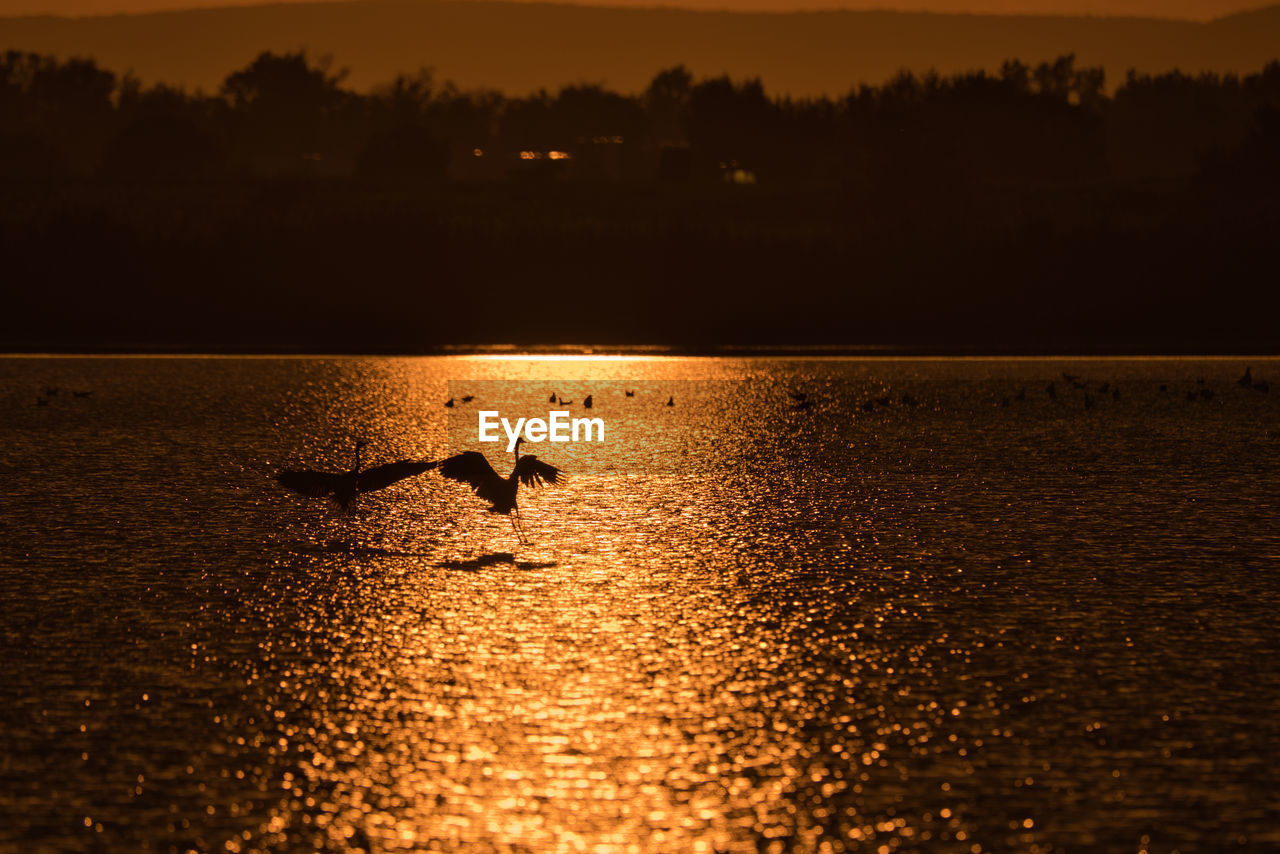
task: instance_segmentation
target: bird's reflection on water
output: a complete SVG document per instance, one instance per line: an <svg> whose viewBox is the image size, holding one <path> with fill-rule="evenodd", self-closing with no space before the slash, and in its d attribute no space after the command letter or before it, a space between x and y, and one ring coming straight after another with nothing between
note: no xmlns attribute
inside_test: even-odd
<svg viewBox="0 0 1280 854"><path fill-rule="evenodd" d="M376 360L1 360L1 539L0 848L20 850L375 851L831 851L1274 850L1280 842L1273 792L1280 790L1280 653L1276 633L1280 448L1265 435L1280 422L1280 397L1237 384L1237 362L1133 362L664 360L576 362ZM380 460L443 458L449 379L539 381L606 418L670 419L669 446L644 450L643 465L591 471L538 449L572 477L523 501L529 545L462 485L430 473L365 497L346 515L277 488L269 473L298 463L345 472L354 438L368 437ZM94 388L93 407L32 406L32 388ZM1059 380L1063 370L1123 389L1120 398ZM657 394L640 383L726 379ZM1253 381L1280 373L1276 360L1253 360ZM624 381L635 396L602 392L603 380Z"/></svg>
<svg viewBox="0 0 1280 854"><path fill-rule="evenodd" d="M438 568L467 571L475 571L497 566L507 565L526 570L547 569L557 566L557 562L551 561L545 562L518 560L513 553L503 552L483 555L474 558L464 559L447 560L437 564Z"/></svg>

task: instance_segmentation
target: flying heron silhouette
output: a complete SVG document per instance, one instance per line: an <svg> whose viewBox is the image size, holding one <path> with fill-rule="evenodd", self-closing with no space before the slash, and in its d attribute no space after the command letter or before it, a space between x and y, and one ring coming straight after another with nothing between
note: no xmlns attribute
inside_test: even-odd
<svg viewBox="0 0 1280 854"><path fill-rule="evenodd" d="M356 442L354 467L347 473L332 473L309 470L284 470L276 475L277 482L287 489L309 497L329 498L344 510L349 509L359 495L383 489L399 481L422 473L434 467L435 463L404 460L385 464L361 472L361 453L367 442L360 440Z"/></svg>
<svg viewBox="0 0 1280 854"><path fill-rule="evenodd" d="M509 476L504 478L497 473L482 453L475 451L468 451L431 464L445 477L468 484L479 497L491 503L490 512L508 515L519 540L525 542L517 502L517 495L520 484L530 487L542 486L546 482L556 485L562 472L556 467L541 461L534 455L520 456L519 446L525 440L520 436L514 445L515 464Z"/></svg>

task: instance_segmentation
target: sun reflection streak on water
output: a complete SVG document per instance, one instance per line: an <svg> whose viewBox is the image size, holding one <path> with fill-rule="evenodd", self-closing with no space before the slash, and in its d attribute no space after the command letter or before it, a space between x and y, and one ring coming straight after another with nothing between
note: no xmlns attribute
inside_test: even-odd
<svg viewBox="0 0 1280 854"><path fill-rule="evenodd" d="M41 489L19 478L0 509L17 527L3 547L5 602L26 608L7 625L3 788L13 808L0 842L39 835L53 851L101 845L209 850L601 850L605 851L1038 850L1203 843L1229 824L1250 848L1280 843L1256 792L1276 789L1277 725L1256 712L1280 698L1271 616L1279 596L1274 571L1277 451L1262 438L1277 405L1264 397L1230 397L1226 379L1214 404L1191 410L1182 396L1204 364L1107 363L1125 396L1091 416L1075 401L1004 404L1002 397L1057 375L1061 363L901 363L746 360L349 359L325 361L39 365L51 382L95 384L91 405L36 408L5 399L6 474L31 458L49 461ZM369 438L374 462L444 453L447 384L497 379L568 383L715 380L668 412L671 466L609 474L589 471L521 500L533 544L519 547L505 518L488 517L466 487L431 476L372 495L349 517L276 490L267 475L283 464L347 469L355 437ZM600 397L600 413L659 403ZM44 643L36 657L17 652L20 637L38 632ZM800 388L818 403L798 410L786 392Z"/></svg>

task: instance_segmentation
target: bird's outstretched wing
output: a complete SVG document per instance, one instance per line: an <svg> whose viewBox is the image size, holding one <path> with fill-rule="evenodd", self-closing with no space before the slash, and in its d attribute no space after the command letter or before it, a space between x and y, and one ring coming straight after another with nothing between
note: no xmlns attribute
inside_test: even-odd
<svg viewBox="0 0 1280 854"><path fill-rule="evenodd" d="M343 475L306 470L283 470L277 474L275 478L280 485L290 490L305 496L314 497L330 497L335 495L342 484Z"/></svg>
<svg viewBox="0 0 1280 854"><path fill-rule="evenodd" d="M553 484L557 483L561 471L557 468L541 461L534 455L520 457L515 470L522 484L528 487L542 486L544 481Z"/></svg>
<svg viewBox="0 0 1280 854"><path fill-rule="evenodd" d="M501 479L481 452L469 451L439 461L436 466L444 477L468 483L476 492L493 479Z"/></svg>
<svg viewBox="0 0 1280 854"><path fill-rule="evenodd" d="M418 462L405 460L381 465L362 472L358 475L358 491L364 493L379 490L399 481L422 473L434 467L437 463L431 462Z"/></svg>

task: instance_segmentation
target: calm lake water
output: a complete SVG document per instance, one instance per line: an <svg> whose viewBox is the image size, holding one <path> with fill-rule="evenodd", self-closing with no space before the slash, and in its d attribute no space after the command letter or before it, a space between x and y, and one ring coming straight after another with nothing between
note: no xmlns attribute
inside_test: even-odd
<svg viewBox="0 0 1280 854"><path fill-rule="evenodd" d="M4 359L0 365L0 849L175 851L1278 851L1280 846L1280 360L1248 360L1270 394L1237 385L1247 360L298 359ZM354 514L283 491L270 477L281 466L349 469L355 438L369 439L368 463L453 453L445 401L486 380L516 381L578 401L594 389L596 416L645 429L643 448L619 438L610 461L584 461L568 446L526 447L572 475L562 486L521 493L528 546L464 487L430 473L363 498ZM512 458L495 446L488 456L504 475ZM805 392L813 405L797 410L787 392Z"/></svg>

